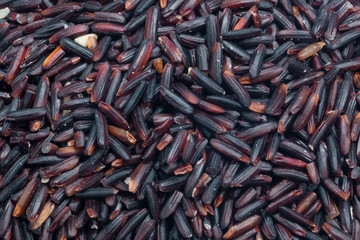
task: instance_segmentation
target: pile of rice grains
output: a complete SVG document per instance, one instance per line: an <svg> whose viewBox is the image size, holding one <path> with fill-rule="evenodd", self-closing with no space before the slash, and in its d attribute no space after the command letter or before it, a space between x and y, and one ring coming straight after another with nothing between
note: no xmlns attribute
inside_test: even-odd
<svg viewBox="0 0 360 240"><path fill-rule="evenodd" d="M0 0L0 8L8 8L8 14L0 23L0 239L31 239L94 239L99 240L122 239L257 239L360 240L360 138L360 37L360 3L356 0L158 0L72 1L62 0Z"/></svg>

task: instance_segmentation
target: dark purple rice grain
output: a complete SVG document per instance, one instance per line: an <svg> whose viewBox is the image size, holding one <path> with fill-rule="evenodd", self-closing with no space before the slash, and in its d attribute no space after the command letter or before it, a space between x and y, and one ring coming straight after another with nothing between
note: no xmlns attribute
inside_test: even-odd
<svg viewBox="0 0 360 240"><path fill-rule="evenodd" d="M263 198L257 198L259 199L255 199L251 202L247 204L247 205L237 209L234 215L234 217L237 221L241 221L254 214L259 212L266 206L268 202L267 199Z"/></svg>
<svg viewBox="0 0 360 240"><path fill-rule="evenodd" d="M335 238L348 239L348 240L352 239L351 235L348 234L342 231L342 229L338 228L337 227L330 224L326 222L325 222L322 228L328 235Z"/></svg>
<svg viewBox="0 0 360 240"><path fill-rule="evenodd" d="M169 197L164 204L162 210L161 208L160 217L161 219L165 219L174 213L178 207L183 196L183 193L182 193L178 191L174 191Z"/></svg>
<svg viewBox="0 0 360 240"><path fill-rule="evenodd" d="M291 232L292 233L296 234L298 236L306 236L307 232L305 228L304 228L300 225L296 223L289 220L281 215L277 213L278 214L274 214L274 219L278 222L283 226L287 229L286 230Z"/></svg>
<svg viewBox="0 0 360 240"><path fill-rule="evenodd" d="M60 44L61 46L64 50L74 54L83 58L90 62L93 60L94 54L88 49L84 47L72 40L68 38L63 38L60 40Z"/></svg>
<svg viewBox="0 0 360 240"><path fill-rule="evenodd" d="M192 237L190 226L187 219L184 214L180 208L178 208L173 215L173 218L176 226L178 230L182 237L187 238Z"/></svg>
<svg viewBox="0 0 360 240"><path fill-rule="evenodd" d="M248 52L234 44L224 40L222 42L225 53L226 52L234 58L240 60L244 62L248 62L250 59L250 55Z"/></svg>

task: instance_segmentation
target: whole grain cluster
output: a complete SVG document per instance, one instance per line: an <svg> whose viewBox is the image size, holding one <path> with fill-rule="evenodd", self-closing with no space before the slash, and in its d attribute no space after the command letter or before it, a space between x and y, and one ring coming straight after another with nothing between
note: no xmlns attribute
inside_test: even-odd
<svg viewBox="0 0 360 240"><path fill-rule="evenodd" d="M0 22L0 239L29 240L34 239L119 240L167 239L320 240L360 240L360 232L360 76L360 2L343 0L102 0L98 1L44 0L0 0L0 9L6 8L9 12Z"/></svg>

